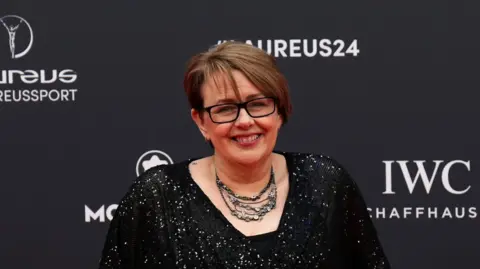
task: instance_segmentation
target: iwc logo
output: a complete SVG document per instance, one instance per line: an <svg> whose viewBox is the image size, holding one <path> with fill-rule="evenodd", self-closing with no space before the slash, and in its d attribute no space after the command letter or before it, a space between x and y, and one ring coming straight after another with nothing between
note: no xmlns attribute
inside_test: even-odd
<svg viewBox="0 0 480 269"><path fill-rule="evenodd" d="M156 166L161 165L173 164L173 161L169 155L162 151L156 150L152 150L145 152L138 160L136 166L136 173L137 177L144 172L149 169Z"/></svg>
<svg viewBox="0 0 480 269"><path fill-rule="evenodd" d="M9 52L11 59L16 59L20 58L24 56L31 50L33 43L33 32L32 28L28 22L24 18L14 15L8 15L0 18L0 22L8 33L8 41L10 50Z"/></svg>

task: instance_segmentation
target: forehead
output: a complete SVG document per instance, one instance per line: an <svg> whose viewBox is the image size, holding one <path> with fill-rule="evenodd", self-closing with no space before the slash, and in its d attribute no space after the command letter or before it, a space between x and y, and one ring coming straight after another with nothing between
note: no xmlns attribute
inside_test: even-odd
<svg viewBox="0 0 480 269"><path fill-rule="evenodd" d="M202 94L205 104L212 104L224 99L237 100L244 100L248 96L254 95L258 95L262 94L260 90L244 76L241 72L237 71L232 71L232 76L233 82L227 74L218 73L208 78L205 82L202 88Z"/></svg>

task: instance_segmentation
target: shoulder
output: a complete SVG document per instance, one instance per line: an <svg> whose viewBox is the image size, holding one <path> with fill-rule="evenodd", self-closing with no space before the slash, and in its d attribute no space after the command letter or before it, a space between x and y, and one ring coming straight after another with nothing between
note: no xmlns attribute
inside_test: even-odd
<svg viewBox="0 0 480 269"><path fill-rule="evenodd" d="M178 182L181 178L189 175L188 167L189 163L199 158L190 158L192 159L187 159L171 164L164 164L152 167L147 170L141 174L135 179L134 184L139 186L141 188L151 188L154 186L163 186Z"/></svg>
<svg viewBox="0 0 480 269"><path fill-rule="evenodd" d="M333 157L324 153L292 152L284 152L284 154L291 167L314 181L318 181L336 186L341 185L350 185L354 183L346 167L336 159Z"/></svg>
<svg viewBox="0 0 480 269"><path fill-rule="evenodd" d="M302 186L306 189L317 190L316 194L321 193L325 195L326 199L347 201L362 195L357 184L343 164L342 164L333 157L322 153L308 153L288 152L284 153L286 158L290 158L291 167L293 167L295 176L299 182L303 182ZM313 196L317 196L316 195L314 190Z"/></svg>
<svg viewBox="0 0 480 269"><path fill-rule="evenodd" d="M342 174L347 172L344 166L338 161L334 158L328 155L321 153L313 153L291 152L283 152L284 156L288 159L295 165L302 168L310 171L314 171L332 174Z"/></svg>
<svg viewBox="0 0 480 269"><path fill-rule="evenodd" d="M135 201L141 205L153 200L164 194L167 189L174 188L180 182L182 177L186 177L188 174L188 163L192 160L190 159L171 164L164 164L152 167L147 170L134 179L124 197L123 201Z"/></svg>

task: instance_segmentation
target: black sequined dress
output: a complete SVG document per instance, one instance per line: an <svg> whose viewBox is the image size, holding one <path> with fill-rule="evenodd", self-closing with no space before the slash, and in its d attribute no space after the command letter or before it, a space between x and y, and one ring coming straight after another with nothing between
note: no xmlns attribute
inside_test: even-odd
<svg viewBox="0 0 480 269"><path fill-rule="evenodd" d="M201 190L191 177L188 166L193 159L170 165L158 166L147 171L136 180L119 204L109 228L99 267L103 269L185 268L285 268L366 269L386 269L390 266L377 236L376 230L370 218L363 198L356 184L339 163L327 156L308 154L278 152L285 156L289 173L289 192L278 230L261 238L247 237L234 228ZM257 246L269 246L258 250Z"/></svg>

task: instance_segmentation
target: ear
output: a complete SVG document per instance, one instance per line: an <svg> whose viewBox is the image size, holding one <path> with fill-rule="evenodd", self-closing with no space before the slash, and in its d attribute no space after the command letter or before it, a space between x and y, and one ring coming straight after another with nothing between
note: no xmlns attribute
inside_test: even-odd
<svg viewBox="0 0 480 269"><path fill-rule="evenodd" d="M203 119L202 118L201 112L198 111L192 108L191 111L191 116L193 120L196 124L205 139L210 139L208 133L207 129L205 127L205 123Z"/></svg>

